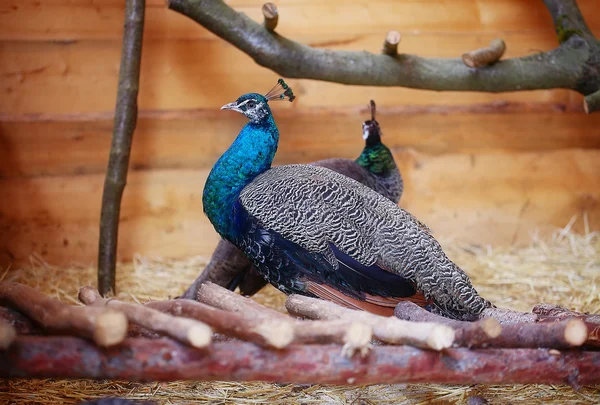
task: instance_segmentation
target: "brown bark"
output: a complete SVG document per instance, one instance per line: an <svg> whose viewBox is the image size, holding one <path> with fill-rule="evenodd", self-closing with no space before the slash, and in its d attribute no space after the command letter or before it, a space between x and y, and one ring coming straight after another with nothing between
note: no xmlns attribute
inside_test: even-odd
<svg viewBox="0 0 600 405"><path fill-rule="evenodd" d="M558 354L547 350L521 349L450 349L438 352L406 346L377 346L365 357L346 358L340 352L338 345L294 345L282 351L268 350L250 343L223 342L213 344L209 350L197 350L168 339L151 340L143 339L127 339L121 345L108 349L102 349L84 340L72 337L41 337L19 336L8 351L0 352L0 377L122 379L132 381L217 380L250 381L266 381L284 383L353 384L388 384L414 382L464 384L520 384L531 383L554 384L600 384L600 352L571 351Z"/></svg>
<svg viewBox="0 0 600 405"><path fill-rule="evenodd" d="M466 66L471 68L475 68L492 64L498 61L504 53L506 48L504 41L501 39L494 39L487 47L467 52L462 55L462 59Z"/></svg>
<svg viewBox="0 0 600 405"><path fill-rule="evenodd" d="M389 31L386 35L383 46L382 52L387 55L392 56L396 56L398 53L397 49L399 44L401 40L401 34L397 31Z"/></svg>
<svg viewBox="0 0 600 405"><path fill-rule="evenodd" d="M93 339L99 346L111 346L119 343L125 338L127 331L127 318L120 312L105 308L92 308L72 306L49 297L30 287L18 283L2 282L0 286L0 300L6 300L25 315L47 330L53 332L63 332Z"/></svg>
<svg viewBox="0 0 600 405"><path fill-rule="evenodd" d="M184 343L199 348L208 346L211 341L212 331L209 326L201 322L185 318L171 316L150 308L141 305L123 302L112 299L103 299L97 291L91 287L84 287L80 289L78 297L80 301L87 305L92 305L96 307L107 307L116 309L124 313L130 321L150 330L167 335Z"/></svg>
<svg viewBox="0 0 600 405"><path fill-rule="evenodd" d="M178 316L199 320L213 327L216 331L225 335L260 344L267 347L282 348L290 344L294 338L294 328L288 320L272 319L258 320L251 315L226 311L196 301L179 299L177 300L148 302L144 306L163 312Z"/></svg>
<svg viewBox="0 0 600 405"><path fill-rule="evenodd" d="M405 321L392 317L384 317L361 311L344 308L328 301L297 295L290 295L286 302L286 309L293 315L307 317L311 319L332 320L340 320L360 322L372 327L374 337L384 342L394 344L406 344L436 350L448 348L453 344L455 336L454 330L449 326L433 323L414 323Z"/></svg>
<svg viewBox="0 0 600 405"><path fill-rule="evenodd" d="M264 23L263 24L265 28L269 31L274 31L277 25L278 21L278 11L276 5L272 3L265 3L262 7L262 11L264 19Z"/></svg>
<svg viewBox="0 0 600 405"><path fill-rule="evenodd" d="M481 315L481 319L491 318L495 319L502 325L506 324L519 323L535 323L538 319L537 315L532 313L528 313L506 309L500 308L486 308Z"/></svg>
<svg viewBox="0 0 600 405"><path fill-rule="evenodd" d="M112 142L105 180L102 201L100 224L98 263L98 288L103 297L110 291L116 294L115 276L119 220L121 200L126 183L132 139L137 122L137 99L139 84L145 5L145 0L126 0L125 7L125 17L122 49Z"/></svg>
<svg viewBox="0 0 600 405"><path fill-rule="evenodd" d="M587 314L574 311L556 305L544 303L534 305L532 312L540 318L549 317L553 317L561 319L573 318L573 317L577 318L582 319L588 322L600 324L600 314Z"/></svg>
<svg viewBox="0 0 600 405"><path fill-rule="evenodd" d="M372 334L372 328L364 323L345 320L341 321L302 321L296 320L287 315L266 307L249 298L244 297L212 283L208 282L201 286L198 299L208 305L216 307L224 310L241 314L251 317L257 323L275 320L291 323L294 329L294 343L339 343L344 345L343 351L347 356L357 351L364 354L368 349Z"/></svg>

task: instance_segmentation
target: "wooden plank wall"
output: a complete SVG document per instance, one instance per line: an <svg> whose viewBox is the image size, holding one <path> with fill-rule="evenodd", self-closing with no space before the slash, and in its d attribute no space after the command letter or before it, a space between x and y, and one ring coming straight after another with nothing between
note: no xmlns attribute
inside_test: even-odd
<svg viewBox="0 0 600 405"><path fill-rule="evenodd" d="M292 104L278 104L274 109L282 135L277 164L307 162L331 156L354 158L362 147L360 124L367 117L366 106L371 97L378 103L385 142L393 149L404 173L407 188L401 204L430 225L442 240L456 239L473 243L509 244L527 241L533 230L565 225L573 215L587 214L590 227L600 229L600 114L585 116L580 95L564 90L493 94L420 91L396 88L355 87L305 80L290 80L299 98ZM27 260L34 251L52 264L95 262L101 192L111 133L119 64L124 0L4 0L0 5L0 265ZM210 253L218 238L202 213L201 192L208 170L244 124L243 118L217 108L247 91L267 91L279 76L256 65L249 57L182 16L165 9L163 0L148 0L139 103L141 110L133 148L130 176L123 203L119 258L126 261L136 254L176 257ZM313 46L335 49L379 51L386 31L397 28L403 36L399 51L427 56L456 57L499 36L507 42L507 57L521 56L557 46L549 14L539 0L365 0L355 1L281 0L278 33ZM580 6L594 32L600 36L600 11L596 0L579 0ZM227 3L259 21L261 1L233 0Z"/></svg>

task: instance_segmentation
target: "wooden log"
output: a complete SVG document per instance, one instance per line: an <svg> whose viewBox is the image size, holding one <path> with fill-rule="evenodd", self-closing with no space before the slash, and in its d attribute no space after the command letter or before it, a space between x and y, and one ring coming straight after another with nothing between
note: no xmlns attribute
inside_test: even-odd
<svg viewBox="0 0 600 405"><path fill-rule="evenodd" d="M377 346L365 357L346 358L340 352L339 345L293 345L284 350L277 351L265 349L251 343L216 342L209 350L198 350L167 339L152 340L142 339L128 339L115 348L102 349L82 339L71 337L45 337L19 336L8 351L0 352L0 378L74 378L119 379L134 381L217 380L295 383L340 384L346 385L410 383L493 384L573 384L588 385L600 383L600 352L571 351L558 354L547 350L519 349L448 349L442 352L429 351L407 346Z"/></svg>
<svg viewBox="0 0 600 405"><path fill-rule="evenodd" d="M552 317L562 319L573 318L577 318L582 319L588 322L600 324L600 314L589 314L573 311L560 306L546 303L541 303L534 306L532 310L533 313L538 315L542 319L545 317Z"/></svg>
<svg viewBox="0 0 600 405"><path fill-rule="evenodd" d="M64 332L92 339L100 346L110 346L118 344L125 338L127 331L127 318L120 312L105 308L99 308L77 307L69 305L49 297L30 287L21 284L9 282L0 282L0 299L8 301L24 314L47 330L54 332Z"/></svg>
<svg viewBox="0 0 600 405"><path fill-rule="evenodd" d="M194 347L201 348L208 346L211 341L212 331L210 327L203 323L198 321L180 317L170 316L159 311L137 304L127 303L112 299L103 299L97 291L91 287L84 287L79 290L78 297L80 301L87 305L98 307L107 307L116 309L124 313L130 321L140 325L149 330L164 334Z"/></svg>
<svg viewBox="0 0 600 405"><path fill-rule="evenodd" d="M292 315L307 317L311 319L332 320L350 320L364 323L372 327L374 337L384 342L394 344L406 344L436 350L441 350L449 347L453 344L455 337L455 331L450 326L433 323L414 323L405 321L392 317L387 317L375 315L365 312L344 308L333 303L319 299L296 295L289 295L286 301L286 308Z"/></svg>
<svg viewBox="0 0 600 405"><path fill-rule="evenodd" d="M535 323L531 322L513 323L505 323L501 325L495 318L486 318L477 322L466 322L449 319L430 313L412 302L402 302L395 308L395 314L398 318L415 322L434 322L448 325L454 328L456 332L455 345L470 347L523 348L568 348L580 346L588 341L588 329L584 321L577 319L564 319L554 323ZM514 313L503 311L502 316L508 313L514 314L518 320L525 314L518 312ZM524 319L532 319L525 315Z"/></svg>
<svg viewBox="0 0 600 405"><path fill-rule="evenodd" d="M241 314L252 317L255 322L260 322L276 320L286 322L291 322L294 329L294 341L300 343L328 343L332 342L343 344L343 351L345 355L350 355L357 351L363 354L367 352L373 332L371 327L363 322L356 322L352 320L318 321L307 322L295 320L289 316L264 306L249 298L242 296L210 282L206 282L199 288L198 300L204 303L224 310Z"/></svg>
<svg viewBox="0 0 600 405"><path fill-rule="evenodd" d="M217 331L225 335L279 349L288 346L294 339L294 329L290 321L280 319L258 320L250 314L249 316L223 310L195 301L183 299L148 302L144 306L180 317L192 318L210 325Z"/></svg>
<svg viewBox="0 0 600 405"><path fill-rule="evenodd" d="M537 315L532 313L528 313L501 308L488 308L483 311L481 315L481 319L491 318L495 319L502 325L506 324L521 323L535 323L538 319Z"/></svg>

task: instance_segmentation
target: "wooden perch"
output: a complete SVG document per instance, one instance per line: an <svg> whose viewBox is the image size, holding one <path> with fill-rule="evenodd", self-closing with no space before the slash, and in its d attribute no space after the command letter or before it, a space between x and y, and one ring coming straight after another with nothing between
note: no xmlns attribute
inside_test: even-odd
<svg viewBox="0 0 600 405"><path fill-rule="evenodd" d="M123 302L112 299L103 299L96 290L91 287L82 287L79 292L78 297L80 301L87 305L93 305L99 307L107 307L116 309L123 312L130 321L150 330L165 334L186 344L199 348L205 347L209 345L211 341L212 331L206 324L190 319L170 316L161 312L141 305Z"/></svg>
<svg viewBox="0 0 600 405"><path fill-rule="evenodd" d="M387 55L392 56L396 56L398 52L397 51L398 45L401 39L401 34L397 31L392 30L387 33L385 39L382 52Z"/></svg>
<svg viewBox="0 0 600 405"><path fill-rule="evenodd" d="M266 29L271 32L275 30L278 22L278 10L275 4L271 3L265 3L262 7L262 13L264 18L264 22L263 24Z"/></svg>
<svg viewBox="0 0 600 405"><path fill-rule="evenodd" d="M600 43L587 27L575 0L543 0L553 20L560 44L556 49L524 57L502 60L478 71L476 75L464 63L462 59L425 58L416 55L402 54L402 58L391 58L386 55L363 52L337 51L307 46L271 32L242 13L238 13L221 0L167 0L168 7L192 19L250 56L260 65L270 69L284 77L320 80L354 85L377 86L396 86L441 91L463 91L506 92L558 88L571 89L587 96L600 88L600 72L596 68L600 55Z"/></svg>
<svg viewBox="0 0 600 405"><path fill-rule="evenodd" d="M532 312L542 318L547 317L553 317L561 319L574 318L578 318L592 323L596 323L600 324L600 314L586 314L570 310L553 304L542 303L534 306Z"/></svg>
<svg viewBox="0 0 600 405"><path fill-rule="evenodd" d="M118 344L125 338L127 331L127 318L120 312L105 308L92 308L72 306L47 296L32 288L21 284L9 282L0 282L0 300L5 300L15 307L21 312L47 330L53 332L62 332L93 339L99 346L110 346Z"/></svg>
<svg viewBox="0 0 600 405"><path fill-rule="evenodd" d="M98 289L104 297L110 290L116 295L116 287L115 278L119 220L121 200L126 183L132 139L137 122L137 98L138 94L144 21L145 0L125 0L125 17L122 49L112 141L103 192L101 211L98 262Z"/></svg>
<svg viewBox="0 0 600 405"><path fill-rule="evenodd" d="M250 318L256 323L274 320L285 322L290 322L294 329L293 342L298 343L338 343L343 345L342 351L347 357L358 351L363 355L368 351L373 332L371 327L361 322L349 321L316 321L308 322L296 320L284 314L259 304L253 300L242 296L210 282L201 285L198 296L198 300L208 305L227 311L238 313Z"/></svg>
<svg viewBox="0 0 600 405"><path fill-rule="evenodd" d="M47 337L19 336L9 350L0 352L0 377L121 379L132 381L218 380L357 385L368 384L392 384L413 382L463 384L524 384L528 383L590 385L600 384L600 352L569 351L562 353L551 350L517 349L449 349L439 352L406 346L375 346L366 357L348 359L341 354L338 345L293 345L282 351L266 349L251 343L233 342L219 342L212 345L210 350L196 350L169 339L127 339L120 345L105 351L84 340L72 337Z"/></svg>
<svg viewBox="0 0 600 405"><path fill-rule="evenodd" d="M374 337L384 342L394 344L404 344L436 350L441 350L452 346L455 336L454 330L450 326L432 323L412 323L392 317L386 317L375 315L365 312L344 308L333 303L319 299L296 295L290 295L286 301L286 309L293 315L306 317L311 319L332 320L337 319L364 323L372 327Z"/></svg>
<svg viewBox="0 0 600 405"><path fill-rule="evenodd" d="M217 332L244 340L279 349L285 347L291 343L294 338L294 329L290 322L277 318L261 321L254 317L218 309L202 303L190 300L177 299L177 300L147 302L144 306L163 312L178 316L199 320L213 327Z"/></svg>
<svg viewBox="0 0 600 405"><path fill-rule="evenodd" d="M467 52L462 55L462 59L465 65L471 68L475 68L492 64L500 60L505 51L506 47L504 41L501 39L495 39L490 42L488 47L483 48Z"/></svg>
<svg viewBox="0 0 600 405"><path fill-rule="evenodd" d="M0 350L5 350L11 346L17 335L15 328L7 321L1 318L0 319Z"/></svg>
<svg viewBox="0 0 600 405"><path fill-rule="evenodd" d="M584 321L572 319L550 324L529 323L513 323L501 325L493 318L488 318L475 322L466 322L449 319L430 313L412 302L400 302L395 309L395 315L401 319L417 322L433 322L446 324L454 328L456 333L455 345L470 347L519 348L568 348L580 346L587 340L588 332Z"/></svg>

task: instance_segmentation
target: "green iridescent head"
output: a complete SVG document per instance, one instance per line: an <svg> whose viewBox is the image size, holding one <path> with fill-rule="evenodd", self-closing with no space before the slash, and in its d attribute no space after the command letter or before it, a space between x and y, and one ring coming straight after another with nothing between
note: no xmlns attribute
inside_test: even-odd
<svg viewBox="0 0 600 405"><path fill-rule="evenodd" d="M235 101L227 104L221 107L222 110L230 110L242 113L249 119L254 122L258 122L272 113L268 105L268 101L286 100L293 101L295 97L291 88L280 78L275 86L267 93L264 96L257 93L248 93L241 96Z"/></svg>

